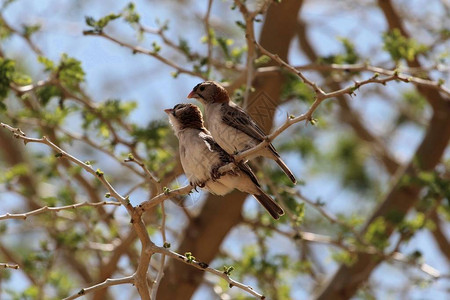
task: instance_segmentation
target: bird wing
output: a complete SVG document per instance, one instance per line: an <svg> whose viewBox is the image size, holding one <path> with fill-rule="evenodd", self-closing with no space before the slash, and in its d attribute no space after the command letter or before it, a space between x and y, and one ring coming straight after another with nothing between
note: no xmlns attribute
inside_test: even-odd
<svg viewBox="0 0 450 300"><path fill-rule="evenodd" d="M249 166L245 163L241 161L242 162L235 163L239 168L239 169L247 175L249 176L253 183L259 187L261 187L261 186L256 176Z"/></svg>
<svg viewBox="0 0 450 300"><path fill-rule="evenodd" d="M221 111L222 109L222 119L225 124L243 132L252 138L260 142L261 142L265 139L266 135L264 132L250 116L250 115L241 108L239 106L223 105ZM268 147L272 153L279 157L279 155L273 145L270 143Z"/></svg>
<svg viewBox="0 0 450 300"><path fill-rule="evenodd" d="M200 134L201 137L211 152L215 152L219 154L220 160L223 165L233 162L233 160L231 156L216 143L212 137L212 136L205 134ZM253 183L259 187L261 187L259 182L256 176L249 166L245 163L241 161L242 162L235 163L238 167L240 171L244 172L245 174L249 176Z"/></svg>
<svg viewBox="0 0 450 300"><path fill-rule="evenodd" d="M209 135L201 132L200 136L206 145L208 147L209 151L217 153L219 155L220 161L221 163L225 164L229 163L233 161L231 156L216 143L212 136Z"/></svg>

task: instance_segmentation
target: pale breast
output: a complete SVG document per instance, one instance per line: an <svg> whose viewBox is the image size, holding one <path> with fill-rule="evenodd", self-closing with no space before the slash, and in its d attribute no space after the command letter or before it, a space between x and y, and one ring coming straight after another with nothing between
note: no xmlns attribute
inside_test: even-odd
<svg viewBox="0 0 450 300"><path fill-rule="evenodd" d="M180 158L183 169L190 182L196 183L205 181L210 178L210 173L213 165L219 163L219 155L210 150L205 142L199 135L201 131L195 130L186 130L179 135L180 141Z"/></svg>
<svg viewBox="0 0 450 300"><path fill-rule="evenodd" d="M221 104L209 104L205 112L206 116L205 118L209 130L216 141L227 153L232 154L252 147L256 145L256 141L243 132L233 127L228 125L223 122L221 112L220 113Z"/></svg>

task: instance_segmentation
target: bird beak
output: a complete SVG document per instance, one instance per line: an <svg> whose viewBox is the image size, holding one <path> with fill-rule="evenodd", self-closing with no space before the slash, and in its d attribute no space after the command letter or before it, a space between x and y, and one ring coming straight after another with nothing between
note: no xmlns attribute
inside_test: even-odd
<svg viewBox="0 0 450 300"><path fill-rule="evenodd" d="M198 96L196 92L193 91L195 90L192 90L187 97L187 98L191 99L189 98L198 98Z"/></svg>
<svg viewBox="0 0 450 300"><path fill-rule="evenodd" d="M168 114L171 114L173 111L173 109L164 109L164 112Z"/></svg>

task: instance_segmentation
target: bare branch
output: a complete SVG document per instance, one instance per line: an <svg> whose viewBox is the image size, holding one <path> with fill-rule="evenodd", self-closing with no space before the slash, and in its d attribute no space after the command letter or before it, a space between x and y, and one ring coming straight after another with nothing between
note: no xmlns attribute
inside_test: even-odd
<svg viewBox="0 0 450 300"><path fill-rule="evenodd" d="M130 214L132 214L132 208L131 204L112 187L108 180L106 180L103 173L99 170L95 171L92 166L85 163L63 150L51 142L47 137L37 138L32 138L28 137L18 128L14 128L4 123L0 123L0 126L7 129L13 133L14 137L22 139L25 143L25 144L29 142L33 143L37 143L46 144L56 152L58 157L63 157L82 167L85 170L98 178L114 198L121 202L121 204L126 207Z"/></svg>
<svg viewBox="0 0 450 300"><path fill-rule="evenodd" d="M252 83L254 79L255 73L255 68L254 63L257 56L255 46L251 41L256 40L255 36L254 27L254 21L256 16L265 12L268 8L270 4L270 1L264 0L260 8L252 12L249 11L244 3L240 0L236 0L235 2L239 7L240 11L245 19L245 34L247 42L247 51L246 74L246 87L244 95L244 103L248 104L247 102L252 87Z"/></svg>
<svg viewBox="0 0 450 300"><path fill-rule="evenodd" d="M12 214L8 213L4 214L5 215L0 215L0 220L9 219L20 219L24 220L31 216L43 213L49 211L60 212L58 211L65 210L76 209L80 207L85 207L87 206L92 207L96 207L110 205L118 206L122 205L118 202L108 201L101 202L86 202L69 205L57 207L51 207L45 206L41 208L25 213Z"/></svg>
<svg viewBox="0 0 450 300"><path fill-rule="evenodd" d="M0 264L0 269L4 268L4 269L8 268L13 269L18 269L20 268L19 265L15 264L1 263Z"/></svg>
<svg viewBox="0 0 450 300"><path fill-rule="evenodd" d="M116 279L107 279L103 282L98 284L81 290L76 294L73 295L66 298L63 299L65 300L70 300L78 298L92 292L106 288L111 286L123 284L133 284L134 280L134 276L129 276L125 277Z"/></svg>
<svg viewBox="0 0 450 300"><path fill-rule="evenodd" d="M145 211L159 204L165 200L168 199L173 196L178 195L184 195L189 193L193 188L191 185L189 185L173 190L167 190L167 191L156 196L149 200L143 202L139 205L136 208L137 212L142 214Z"/></svg>
<svg viewBox="0 0 450 300"><path fill-rule="evenodd" d="M210 267L205 263L200 262L194 259L190 259L183 255L177 253L165 248L161 247L155 247L159 249L157 251L177 260L181 261L190 265L196 268L210 273L222 278L227 281L230 287L235 286L243 290L260 299L265 299L265 296L260 293L256 291L250 286L241 283L236 281L231 278L225 273Z"/></svg>
<svg viewBox="0 0 450 300"><path fill-rule="evenodd" d="M204 23L207 39L207 56L208 60L207 65L207 71L206 73L208 77L210 76L212 61L212 55L213 45L211 28L210 19L211 9L213 0L208 0L208 5L206 14L204 18Z"/></svg>
<svg viewBox="0 0 450 300"><path fill-rule="evenodd" d="M189 70L177 65L170 60L160 55L156 51L152 51L138 46L134 46L128 43L119 40L103 32L84 31L83 34L88 35L99 36L107 39L119 45L129 49L133 51L133 53L140 53L148 55L153 57L165 64L177 70L178 73L183 74L188 74L193 76L198 77L204 80L208 79L200 73Z"/></svg>
<svg viewBox="0 0 450 300"><path fill-rule="evenodd" d="M81 161L60 148L54 144L47 138L45 136L41 138L29 138L18 128L14 128L4 123L0 123L0 126L7 129L13 133L15 137L23 140L25 144L29 142L39 143L47 145L55 151L57 157L64 157L76 164L80 166L85 170L95 176L105 187L109 192L111 196L115 198L126 208L132 219L131 223L132 223L137 234L142 244L142 250L137 269L133 276L135 285L142 299L146 300L150 300L150 297L147 280L147 271L152 253L145 250L152 244L144 224L141 219L141 215L135 212L134 208L129 201L129 199L122 196L116 191L105 177L103 172L98 169L96 171L89 165Z"/></svg>
<svg viewBox="0 0 450 300"><path fill-rule="evenodd" d="M287 68L292 72L298 75L295 71L340 71L347 72L351 71L356 72L366 71L383 75L390 76L396 75L398 80L408 83L412 83L418 86L423 86L435 89L443 93L448 96L450 96L450 89L443 84L443 81L433 81L428 79L424 79L407 73L408 72L412 73L414 70L410 68L406 68L400 67L397 69L392 70L367 64L306 64L308 65L292 66L292 68ZM267 67L262 67L257 69L257 73L274 72L282 71L280 67L272 66ZM286 67L285 65L281 63L282 67Z"/></svg>

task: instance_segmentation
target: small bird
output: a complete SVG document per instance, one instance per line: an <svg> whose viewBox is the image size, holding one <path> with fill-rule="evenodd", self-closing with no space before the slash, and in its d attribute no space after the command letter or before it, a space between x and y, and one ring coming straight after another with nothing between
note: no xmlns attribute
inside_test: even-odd
<svg viewBox="0 0 450 300"><path fill-rule="evenodd" d="M210 192L217 195L224 195L235 189L245 192L254 196L259 202L271 215L275 220L285 213L282 208L269 196L263 191L256 177L248 165L242 162L236 164L236 168L230 171L219 173L220 167L234 162L233 157L230 155L217 144L204 125L202 114L198 107L192 104L177 104L171 109L163 110L169 115L169 120L175 133L179 140L179 150L182 167L191 185L197 187L204 188Z"/></svg>
<svg viewBox="0 0 450 300"><path fill-rule="evenodd" d="M266 136L264 132L251 117L248 113L231 101L226 89L216 82L212 81L205 81L195 86L187 98L194 98L201 102L205 108L205 120L209 130L216 141L222 148L230 154L244 151L253 147L265 140ZM260 151L248 158L249 159L260 156L266 157L275 161L295 185L296 179L291 171L283 161L273 145L270 143Z"/></svg>

